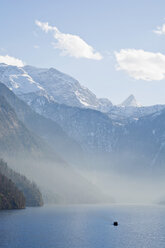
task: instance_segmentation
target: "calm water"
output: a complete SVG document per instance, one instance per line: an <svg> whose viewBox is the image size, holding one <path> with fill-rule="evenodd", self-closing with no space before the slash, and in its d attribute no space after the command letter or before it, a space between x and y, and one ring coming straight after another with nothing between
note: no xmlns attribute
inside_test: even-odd
<svg viewBox="0 0 165 248"><path fill-rule="evenodd" d="M141 206L82 206L56 207L33 208L29 208L25 210L5 211L0 211L0 247L7 248L105 248L165 248L165 208L161 207ZM115 220L119 221L119 226L115 227L111 224Z"/></svg>

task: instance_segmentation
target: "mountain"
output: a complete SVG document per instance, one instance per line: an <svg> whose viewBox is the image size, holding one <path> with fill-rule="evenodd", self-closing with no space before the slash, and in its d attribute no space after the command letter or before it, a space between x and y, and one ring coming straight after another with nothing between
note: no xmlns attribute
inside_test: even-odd
<svg viewBox="0 0 165 248"><path fill-rule="evenodd" d="M47 102L51 103L55 103L67 105L67 106L83 108L88 109L86 108L97 110L108 114L109 117L117 121L122 122L127 122L127 119L136 119L146 115L154 113L158 110L162 110L165 106L161 105L157 105L153 106L145 107L138 104L134 96L130 95L123 103L117 106L113 105L108 99L104 98L99 99L89 90L83 86L75 79L53 68L47 69L30 66L19 67L2 64L0 64L0 82L4 83L4 84L29 105L33 105L33 107L37 113L42 114L44 106Z"/></svg>
<svg viewBox="0 0 165 248"><path fill-rule="evenodd" d="M111 198L104 196L100 189L98 188L92 183L86 179L55 152L55 150L48 145L42 138L38 136L25 126L18 118L15 112L6 100L1 94L0 97L0 156L4 158L11 166L11 168L27 176L30 180L35 181L40 188L42 193L44 193L45 199L47 198L47 191L50 199L50 191L51 193L51 197L55 203L96 203L109 200L111 202ZM21 101L22 105L30 111L29 117L27 112L22 108L21 108L19 100L10 90L4 86L0 88L6 96L11 94L10 102L13 99L13 106L17 104L19 116L22 112L22 118L27 119L32 122L37 117L31 115L31 111L29 107ZM38 128L39 128L40 120L47 123L45 119L43 119L38 114ZM55 122L51 122L53 127L54 123ZM50 125L46 127L49 129ZM37 125L35 121L35 125ZM51 128L50 133L51 135Z"/></svg>
<svg viewBox="0 0 165 248"><path fill-rule="evenodd" d="M146 107L139 105L133 95L129 97L119 106L112 106L108 100L103 99L99 100L100 105L98 105L98 100L91 92L82 86L73 78L52 68L48 69L41 69L29 66L21 68L1 64L0 69L0 78L4 84L9 87L34 110L33 112L28 106L14 99L11 92L6 94L2 85L0 86L4 96L8 96L8 100L17 112L19 118L24 124L30 130L46 140L50 145L54 145L55 150L61 155L64 153L64 158L68 159L64 151L73 146L70 153L71 155L76 146L80 146L77 153L81 156L82 152L81 147L86 154L91 153L110 154L114 156L122 145L127 144L128 139L133 139L133 134L132 130L137 133L135 126L139 129L138 127L145 116L148 121L152 115L159 113L165 109L165 105L158 105ZM106 113L102 113L106 109L104 108L100 111L102 105L107 107ZM21 80L23 78L26 82L25 87ZM41 114L37 115L34 111ZM129 138L126 134L130 134ZM65 143L70 145L65 145Z"/></svg>
<svg viewBox="0 0 165 248"><path fill-rule="evenodd" d="M75 157L80 158L82 155L81 147L85 150L99 151L110 150L113 142L113 123L106 115L98 111L90 109L68 106L64 104L60 104L54 100L52 100L52 95L46 98L42 90L37 90L38 84L43 88L45 87L55 98L56 88L58 84L59 90L65 90L64 84L68 85L67 86L66 92L60 92L61 96L70 99L68 89L72 91L74 87L82 88L77 81L66 75L59 72L54 69L38 69L33 67L27 66L23 68L19 68L12 66L5 66L3 63L0 67L0 78L4 84L0 83L0 94L5 97L12 106L20 119L28 129L44 139L50 144L55 147L55 149L59 154L64 155L64 158ZM24 77L29 80L35 85L35 89L31 92L23 89L23 83L17 82L17 86L15 89L11 80L16 69L17 77L14 77L14 81L19 78L19 74L23 73ZM31 106L29 107L14 95L12 91L28 103ZM102 106L110 103L106 100L101 98ZM7 85L12 90L11 92L3 85ZM69 150L71 151L69 156L65 156L66 151L69 155ZM9 76L4 79L4 73ZM87 89L83 89L83 93L84 95ZM89 96L93 95L87 90ZM25 71L31 76L28 77ZM99 129L102 125L103 129ZM41 113L40 115L36 113L35 112ZM29 108L32 107L33 111Z"/></svg>
<svg viewBox="0 0 165 248"><path fill-rule="evenodd" d="M53 120L59 124L69 136L74 138L81 146L86 153L86 158L90 154L94 154L93 160L95 165L98 164L103 168L104 167L110 166L116 167L117 171L122 165L121 171L127 171L125 167L128 167L130 172L137 169L142 171L140 165L145 169L146 171L157 157L157 161L163 161L162 155L158 155L162 149L162 140L165 135L163 130L164 124L163 116L162 121L158 121L158 117L162 116L165 111L165 105L158 105L147 107L147 109L142 107L117 107L117 111L125 109L125 122L120 119L119 116L113 119L108 117L107 114L95 110L72 107L47 101L43 107L41 114ZM127 117L127 108L135 108L134 115ZM30 106L35 109L35 105ZM156 163L160 168L160 163ZM163 136L159 137L158 138L158 134ZM159 130L161 126L161 133ZM157 130L159 131L152 131Z"/></svg>
<svg viewBox="0 0 165 248"><path fill-rule="evenodd" d="M56 152L69 162L77 162L82 160L83 151L96 151L100 153L105 152L110 152L117 140L123 126L142 117L158 112L164 109L165 105L159 105L144 107L138 105L134 96L132 95L119 106L112 106L108 100L104 99L99 99L100 105L98 105L98 100L94 94L79 84L79 82L71 77L52 68L48 69L41 69L30 66L26 66L22 68L0 64L0 80L6 85L30 106L34 111L31 110L28 106L13 95L11 91L5 89L3 84L0 84L0 92L12 106L20 119L29 130L41 137L53 147ZM96 110L99 109L104 113L106 105L106 114ZM84 103L87 103L85 107Z"/></svg>
<svg viewBox="0 0 165 248"><path fill-rule="evenodd" d="M33 113L27 105L27 117L23 111L24 106L26 110L26 104L19 102L19 99L8 89L3 85L1 85L1 93L8 95L14 96L10 98L12 105L19 108L17 110L20 116L20 119L18 117L11 105L7 102L5 97L0 94L0 156L4 158L10 159L13 161L18 159L16 158L22 159L23 163L24 164L37 161L48 160L53 161L58 164L65 165L65 161L48 145L47 142L35 133L35 129L34 132L27 128L23 122L19 120L21 119L27 119L30 123L30 120L33 124L33 119L35 120L36 117L34 112L34 119L33 117ZM40 129L39 125L40 121L40 118L38 118L38 129ZM28 117L28 111L30 112ZM23 158L26 157L26 160ZM34 124L37 125L37 123Z"/></svg>
<svg viewBox="0 0 165 248"><path fill-rule="evenodd" d="M33 110L23 101L17 97L16 96L12 91L7 88L4 84L0 83L0 95L3 96L12 107L17 114L17 116L19 119L29 130L37 135L47 142L53 149L55 152L59 154L65 159L69 162L73 162L78 161L79 158L83 156L81 147L80 146L73 138L69 137L58 124L50 119L44 117L38 114Z"/></svg>
<svg viewBox="0 0 165 248"><path fill-rule="evenodd" d="M159 176L164 176L165 168L164 166L165 156L165 109L162 110L150 115L142 117L139 120L129 123L123 127L123 134L118 140L114 149L120 154L120 158L128 169L129 171L132 166L136 172L135 168L144 172L146 169L151 171L155 173L159 172ZM118 163L121 164L121 161L118 160Z"/></svg>
<svg viewBox="0 0 165 248"><path fill-rule="evenodd" d="M164 109L165 109L165 105L155 105L151 106L143 106L139 107L129 106L126 107L122 106L114 106L110 107L108 112L106 114L114 121L120 124L121 125L137 120L142 117L150 115L160 111Z"/></svg>
<svg viewBox="0 0 165 248"><path fill-rule="evenodd" d="M119 106L124 107L140 107L141 105L137 103L136 99L135 99L134 95L130 95L126 100L122 102Z"/></svg>
<svg viewBox="0 0 165 248"><path fill-rule="evenodd" d="M8 88L19 95L32 92L36 92L42 90L43 90L41 86L32 79L26 72L23 68L23 67L12 66L1 63L0 66L0 81L4 83Z"/></svg>
<svg viewBox="0 0 165 248"><path fill-rule="evenodd" d="M19 67L2 64L0 64L0 82L4 83L4 84L29 105L34 107L37 113L42 113L42 109L47 102L52 103L57 103L62 104L73 107L88 108L100 111L108 114L109 117L117 121L125 122L127 118L133 119L141 117L155 112L159 109L160 110L165 107L164 105L160 105L145 107L138 104L134 96L130 95L122 104L116 106L111 103L108 99L104 98L98 99L93 93L83 86L75 79L53 68L47 69L30 66Z"/></svg>
<svg viewBox="0 0 165 248"><path fill-rule="evenodd" d="M86 158L89 153L97 154L101 154L104 158L108 153L108 161L113 162L114 155L118 149L117 143L120 147L121 137L125 137L125 133L128 133L129 131L135 123L139 123L140 119L143 117L158 113L165 109L165 105L158 105L147 107L124 107L112 106L111 110L108 114L98 111L90 109L85 109L63 105L54 102L50 102L47 100L40 110L40 114L54 121L59 124L68 135L78 142L83 149L86 153ZM37 110L35 102L32 101L31 106L36 112ZM134 123L131 125L132 121ZM100 163L102 164L102 159Z"/></svg>
<svg viewBox="0 0 165 248"><path fill-rule="evenodd" d="M0 159L0 173L6 177L13 182L18 189L22 192L25 198L26 202L26 206L41 206L43 205L43 201L41 193L38 188L36 184L33 181L33 183L24 176L14 171L10 168L8 167L7 163Z"/></svg>
<svg viewBox="0 0 165 248"><path fill-rule="evenodd" d="M120 133L119 125L123 125L123 120L130 118L135 119L158 110L161 106L148 109L139 107L129 106L127 100L127 107L110 106L107 100L101 98L102 106L107 105L110 110L107 115L98 111L83 107L78 104L79 107L73 107L61 103L69 103L69 105L75 105L73 94L76 90L81 90L86 98L89 104L89 99L94 99L92 94L85 89L74 79L54 69L40 69L29 66L22 68L1 64L0 69L0 77L6 85L12 89L10 92L3 84L0 84L0 94L4 96L14 109L18 117L29 130L41 137L53 147L55 151L68 161L76 163L83 160L78 158L83 157L81 147L85 151L93 152L97 151L99 153L112 151L112 148L116 142L118 132ZM12 90L29 105L31 106L34 111L23 102L12 94ZM133 96L131 95L129 104L135 101ZM22 77L25 80L21 82ZM24 88L24 81L26 82Z"/></svg>
<svg viewBox="0 0 165 248"><path fill-rule="evenodd" d="M12 108L3 96L0 96L0 155L9 154L12 156L15 154L21 153L24 151L28 152L32 154L39 153L45 149L44 144L42 144L40 138L36 137L31 133L29 131L17 117L17 116Z"/></svg>
<svg viewBox="0 0 165 248"><path fill-rule="evenodd" d="M18 189L14 183L9 179L5 176L0 173L0 210L18 209L26 208L25 207L25 199L23 193L20 191Z"/></svg>
<svg viewBox="0 0 165 248"><path fill-rule="evenodd" d="M23 99L27 97L30 104L31 98L36 92L38 96L38 101L42 105L45 97L51 101L54 101L61 104L65 104L71 106L75 106L83 108L90 108L105 111L113 104L107 99L99 99L89 90L80 84L77 80L53 68L47 69L36 68L31 66L19 67L2 64L0 64L0 82L4 83L6 86Z"/></svg>
<svg viewBox="0 0 165 248"><path fill-rule="evenodd" d="M130 95L127 99L120 104L118 105L114 105L109 107L109 109L106 114L113 120L122 125L127 123L130 122L137 120L142 117L145 116L152 114L153 114L164 109L165 109L165 105L159 105L147 106L143 106L137 102L134 96L135 95Z"/></svg>
<svg viewBox="0 0 165 248"><path fill-rule="evenodd" d="M98 99L90 90L83 86L75 79L70 76L59 71L53 68L47 69L43 69L30 66L25 66L24 68L27 73L37 82L39 83L42 88L44 88L48 95L52 96L55 101L60 104L65 104L65 105L78 107L95 109L99 110L101 109L105 111L108 107L112 105L112 103L107 99Z"/></svg>
<svg viewBox="0 0 165 248"><path fill-rule="evenodd" d="M115 130L118 126L105 114L99 111L94 110L90 109L85 109L76 107L72 107L65 105L47 101L44 105L40 110L40 114L54 121L60 125L67 134L78 142L85 152L92 152L92 153L96 152L100 153L105 151L108 152L112 150L113 143L115 143ZM36 105L32 103L31 106L37 112Z"/></svg>
<svg viewBox="0 0 165 248"><path fill-rule="evenodd" d="M161 176L160 184L163 180L164 174L165 135L164 131L165 119L165 105L145 106L139 106L133 96L131 96L119 106L112 106L107 100L103 99L99 100L104 107L106 104L106 111L89 102L88 94L74 87L81 87L78 82L70 79L54 69L38 69L33 67L25 66L20 73L26 74L25 78L33 82L35 89L27 90L22 84L17 81L16 87L12 88L14 84L10 76L10 69L8 75L8 79L2 81L4 84L0 84L0 93L5 100L11 105L13 110L16 114L16 118L20 125L24 127L29 134L39 146L39 151L41 151L40 146L45 144L46 155L37 155L37 160L31 159L22 160L18 163L24 166L24 174L28 176L31 180L35 180L41 189L45 199L58 203L90 203L102 201L106 199L96 186L98 181L102 183L103 189L109 192L111 189L120 195L121 190L120 187L124 187L128 188L127 179L133 181L138 178L139 186L143 177L144 187L147 180L151 179L148 185L153 185L152 180L156 180L156 175ZM88 102L88 106L82 105L80 98L75 98L74 92L77 90L82 93L84 98L84 102ZM12 165L18 165L16 160L14 164L10 159ZM11 150L15 146L12 142ZM66 163L65 160L70 163L73 167ZM3 85L10 86L11 90ZM96 181L96 185L90 183ZM1 74L0 72L0 78L4 79ZM4 144L8 140L4 139ZM7 126L8 125L4 125L4 130ZM17 80L18 76L13 79ZM96 177L93 178L94 173Z"/></svg>

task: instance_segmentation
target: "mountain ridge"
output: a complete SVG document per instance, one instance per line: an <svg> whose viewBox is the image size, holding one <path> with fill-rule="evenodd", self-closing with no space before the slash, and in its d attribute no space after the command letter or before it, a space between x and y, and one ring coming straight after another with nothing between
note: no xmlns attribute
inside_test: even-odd
<svg viewBox="0 0 165 248"><path fill-rule="evenodd" d="M17 114L18 118L24 123L27 128L37 135L42 138L53 148L54 148L55 152L61 155L66 159L70 161L73 156L81 157L82 152L79 144L65 133L61 127L57 123L50 119L48 119L32 110L26 103L14 95L15 94L4 85L5 84L0 83L0 96L3 96L13 108ZM76 152L77 155L75 155L75 150Z"/></svg>
<svg viewBox="0 0 165 248"><path fill-rule="evenodd" d="M57 102L61 104L66 104L70 106L75 106L85 108L100 109L105 112L112 103L107 99L100 99L95 96L89 89L83 86L75 79L70 76L59 71L53 68L47 69L42 68L38 68L31 66L18 67L4 64L0 64L0 81L6 85L10 89L14 91L18 95L23 98L26 97L26 94L37 92L41 95L46 97L53 101Z"/></svg>
<svg viewBox="0 0 165 248"><path fill-rule="evenodd" d="M45 195L52 190L52 199L54 199L55 203L61 203L65 204L72 203L97 203L101 201L101 199L107 199L104 195L101 190L94 185L80 174L60 156L49 146L45 143L43 139L30 131L18 118L13 109L6 100L4 96L0 95L0 152L1 150L0 156L4 158L11 166L11 168L27 176L30 180L35 181ZM1 94L3 88L7 95L8 94L15 97L9 99L14 107L14 100L17 107L19 114L23 118L27 117L30 121L27 112L32 111L29 106L25 107L28 111L23 112L22 106L25 106L23 102L13 95L14 93L8 89L5 85L1 85ZM46 121L48 119L42 118L41 119ZM33 116L36 116L35 111ZM38 114L36 118L39 118Z"/></svg>

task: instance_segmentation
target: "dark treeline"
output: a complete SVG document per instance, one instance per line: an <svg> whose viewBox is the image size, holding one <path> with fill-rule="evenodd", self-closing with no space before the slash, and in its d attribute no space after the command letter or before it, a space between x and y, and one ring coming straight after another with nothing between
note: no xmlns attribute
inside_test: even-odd
<svg viewBox="0 0 165 248"><path fill-rule="evenodd" d="M24 176L14 171L8 167L7 163L0 159L0 173L12 181L15 185L23 194L26 200L26 206L41 206L43 205L43 201L42 196L38 188L35 183L34 183L29 180Z"/></svg>
<svg viewBox="0 0 165 248"><path fill-rule="evenodd" d="M1 174L0 175L0 210L7 209L20 209L25 208L25 198L22 192L18 190L18 189L12 181L5 176Z"/></svg>

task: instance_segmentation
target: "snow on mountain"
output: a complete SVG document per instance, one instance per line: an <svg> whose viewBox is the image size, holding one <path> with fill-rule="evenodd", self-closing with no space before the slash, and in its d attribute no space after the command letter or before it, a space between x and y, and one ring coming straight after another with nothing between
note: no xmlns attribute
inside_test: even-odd
<svg viewBox="0 0 165 248"><path fill-rule="evenodd" d="M119 106L124 107L140 107L142 106L138 103L137 102L134 96L135 95L130 95L127 99L122 102Z"/></svg>
<svg viewBox="0 0 165 248"><path fill-rule="evenodd" d="M68 75L61 72L53 68L47 69L43 69L37 68L30 66L25 66L24 68L27 73L37 82L41 85L40 86L44 88L49 95L53 97L55 101L61 104L65 104L69 106L73 106L87 108L95 109L105 111L112 103L107 99L103 102L102 99L98 99L95 94L93 94L90 90L83 86L76 80Z"/></svg>
<svg viewBox="0 0 165 248"><path fill-rule="evenodd" d="M54 101L61 104L65 104L69 106L94 109L106 112L112 104L108 99L99 99L87 88L83 86L76 80L68 75L61 72L53 68L47 69L42 68L38 68L31 66L18 67L4 64L0 64L0 82L4 83L7 87L14 91L15 94L19 95L22 99L26 99L29 105L34 99L37 99L37 105L40 101L42 105L45 98Z"/></svg>
<svg viewBox="0 0 165 248"><path fill-rule="evenodd" d="M20 98L30 106L33 106L36 112L40 114L42 113L42 110L45 104L55 102L53 97L49 96L43 89L42 91L32 92L24 94L18 95L19 97Z"/></svg>
<svg viewBox="0 0 165 248"><path fill-rule="evenodd" d="M99 98L99 102L100 106L99 104L99 110L98 108L99 111L107 113L113 105L112 104L107 98Z"/></svg>
<svg viewBox="0 0 165 248"><path fill-rule="evenodd" d="M112 119L116 121L119 121L123 123L130 121L136 121L140 118L144 116L150 115L153 114L158 114L161 110L165 109L165 105L154 105L152 106L146 106L136 107L130 106L126 107L120 106L112 106L108 112L107 115Z"/></svg>
<svg viewBox="0 0 165 248"><path fill-rule="evenodd" d="M128 98L119 105L114 106L116 105L111 106L107 112L107 114L111 119L124 123L132 121L136 121L140 118L151 114L157 113L164 109L165 109L165 105L159 105L147 106L143 106L137 102L134 96L135 95L130 95Z"/></svg>
<svg viewBox="0 0 165 248"><path fill-rule="evenodd" d="M38 68L31 66L18 67L4 64L0 64L0 82L4 83L10 89L23 100L35 109L40 115L43 111L43 106L48 103L54 102L67 105L67 106L92 109L107 113L109 117L116 121L124 121L131 118L131 119L135 120L143 116L155 113L159 111L165 107L164 105L159 105L144 107L137 103L135 96L131 95L121 104L117 106L112 105L112 104L108 99L104 98L99 99L90 90L83 86L75 79L53 68L47 69L42 68Z"/></svg>
<svg viewBox="0 0 165 248"><path fill-rule="evenodd" d="M44 89L30 77L22 67L12 66L4 64L0 64L0 82L3 82L8 88L12 90L18 95L24 94L32 92L42 91Z"/></svg>

